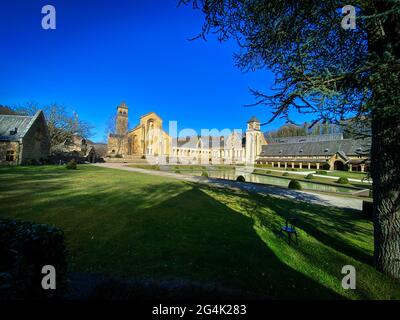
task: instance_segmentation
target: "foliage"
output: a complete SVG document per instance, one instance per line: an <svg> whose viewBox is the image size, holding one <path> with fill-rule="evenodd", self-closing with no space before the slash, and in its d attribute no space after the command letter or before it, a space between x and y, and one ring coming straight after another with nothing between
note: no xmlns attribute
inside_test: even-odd
<svg viewBox="0 0 400 320"><path fill-rule="evenodd" d="M324 165L323 163L321 167L323 171L324 170L327 171L325 170L330 170L330 165L328 163L324 163Z"/></svg>
<svg viewBox="0 0 400 320"><path fill-rule="evenodd" d="M349 184L349 181L347 177L340 177L336 182L340 184Z"/></svg>
<svg viewBox="0 0 400 320"><path fill-rule="evenodd" d="M0 296L0 300L29 299L44 299L60 297L65 293L67 276L66 251L63 232L59 229L45 225L0 218ZM55 266L56 272L56 290L43 290L41 283L43 276L41 272L43 266L50 265Z"/></svg>
<svg viewBox="0 0 400 320"><path fill-rule="evenodd" d="M71 170L76 170L77 168L77 164L75 159L71 159L66 165L66 169Z"/></svg>
<svg viewBox="0 0 400 320"><path fill-rule="evenodd" d="M116 154L115 157L116 158L122 158L124 157L120 154Z"/></svg>
<svg viewBox="0 0 400 320"><path fill-rule="evenodd" d="M66 140L69 139L73 139L73 136L78 136L86 139L92 135L92 126L79 118L77 113L73 112L71 115L65 106L57 104L53 104L42 106L32 102L30 102L25 105L14 106L13 110L19 114L28 115L32 116L40 109L44 111L50 137L51 147L52 149Z"/></svg>
<svg viewBox="0 0 400 320"><path fill-rule="evenodd" d="M179 0L185 4L192 3L194 8L202 10L205 20L202 31L198 37L206 37L208 33L216 34L220 41L234 40L238 42L240 50L235 56L236 65L243 71L267 69L275 74L275 81L271 92L262 92L258 89L250 89L257 101L252 105L264 105L272 109L273 114L269 122L281 117L293 124L290 111L314 114L314 119L310 127L317 122L339 124L349 119L355 121L362 137L371 137L371 176L374 182L374 191L375 262L378 269L400 280L400 251L392 243L400 243L400 185L398 181L400 174L400 132L399 128L400 110L400 93L398 86L400 79L400 1L355 0L350 4L357 9L357 27L350 30L343 27L343 14L339 10L348 4L338 0L326 1L290 1L272 0L260 1L238 0Z"/></svg>
<svg viewBox="0 0 400 320"><path fill-rule="evenodd" d="M327 175L328 174L327 171L323 170L318 170L317 169L316 174L323 175Z"/></svg>
<svg viewBox="0 0 400 320"><path fill-rule="evenodd" d="M201 174L202 177L209 177L209 174L205 171L204 170Z"/></svg>
<svg viewBox="0 0 400 320"><path fill-rule="evenodd" d="M285 172L281 175L284 176L289 176L289 173L287 172Z"/></svg>
<svg viewBox="0 0 400 320"><path fill-rule="evenodd" d="M298 190L302 190L302 188L300 182L298 180L292 179L289 183L288 188L291 189Z"/></svg>
<svg viewBox="0 0 400 320"><path fill-rule="evenodd" d="M314 179L313 173L312 175L311 173L309 174L305 177L305 179L309 179L310 180Z"/></svg>

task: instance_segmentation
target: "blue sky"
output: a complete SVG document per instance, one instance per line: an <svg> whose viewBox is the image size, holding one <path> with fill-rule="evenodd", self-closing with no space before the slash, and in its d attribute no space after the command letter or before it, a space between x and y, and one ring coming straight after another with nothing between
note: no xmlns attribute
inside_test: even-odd
<svg viewBox="0 0 400 320"><path fill-rule="evenodd" d="M248 91L249 87L266 91L273 85L274 75L266 71L259 71L245 74L235 67L232 55L237 49L235 42L219 43L216 39L187 41L201 31L203 18L201 11L195 11L190 7L176 7L177 0L124 1L120 0L1 0L0 8L0 104L8 105L23 104L29 101L46 104L55 102L67 106L70 111L76 111L82 119L91 123L94 127L93 141L103 140L108 119L114 114L116 106L123 100L129 107L129 121L131 126L137 125L139 115L154 111L162 117L166 129L169 120L178 121L178 129L192 128L200 132L201 128L226 128L245 129L246 121L254 114L263 121L267 121L272 113L263 106L249 108L242 106L255 101ZM47 4L54 5L57 11L57 30L42 30L41 25L42 16L41 7ZM282 124L284 120L278 120L263 129L273 129Z"/></svg>

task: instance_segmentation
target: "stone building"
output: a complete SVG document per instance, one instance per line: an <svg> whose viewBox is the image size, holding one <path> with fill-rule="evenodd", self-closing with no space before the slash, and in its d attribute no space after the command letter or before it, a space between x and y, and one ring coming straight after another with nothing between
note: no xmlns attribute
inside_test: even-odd
<svg viewBox="0 0 400 320"><path fill-rule="evenodd" d="M44 115L42 111L38 111L34 116L10 115L0 115L0 165L18 165L33 162L44 162L42 161L50 156L50 139L46 122Z"/></svg>
<svg viewBox="0 0 400 320"><path fill-rule="evenodd" d="M256 160L256 163L270 165L271 167L282 168L317 169L335 170L369 171L369 161L370 141L367 139L343 139L343 134L326 134L326 135L279 138L271 140L268 144L263 146L261 152Z"/></svg>
<svg viewBox="0 0 400 320"><path fill-rule="evenodd" d="M192 136L184 138L171 138L162 128L162 120L156 113L152 112L140 117L140 123L129 131L127 130L128 118L128 108L124 102L117 107L117 112L115 128L115 133L109 134L108 141L108 156L113 157L122 158L126 160L138 160L144 158L159 163L174 163L191 164L200 163L204 164L213 163L245 163L247 158L254 162L258 152L261 152L261 146L266 143L265 139L260 129L260 122L255 118L250 119L248 123L248 129L244 137L241 132L232 132L224 136ZM251 150L246 150L246 139L250 142Z"/></svg>
<svg viewBox="0 0 400 320"><path fill-rule="evenodd" d="M115 133L110 134L108 140L108 155L112 157L123 158L124 161L138 161L145 158L148 162L165 163L192 164L265 164L278 168L321 169L361 171L369 171L369 141L365 140L343 139L343 134L278 138L267 142L260 126L260 121L253 116L247 123L247 128L245 134L234 131L226 135L212 136L190 136L183 138L171 138L162 128L162 119L155 113L151 112L141 117L138 125L128 132L128 108L124 102L117 109L116 128Z"/></svg>
<svg viewBox="0 0 400 320"><path fill-rule="evenodd" d="M75 135L71 137L66 139L61 143L57 145L52 148L52 157L55 163L66 162L72 159L82 163L86 161L93 163L101 161L105 154L102 149L106 146L105 144L95 143L88 139Z"/></svg>
<svg viewBox="0 0 400 320"><path fill-rule="evenodd" d="M130 160L145 155L151 157L156 157L161 158L170 155L171 138L162 128L162 120L156 113L151 112L140 117L140 122L133 129L128 131L128 108L125 103L123 103L117 107L116 126L116 132L109 134L108 141L108 155L113 156L120 156Z"/></svg>

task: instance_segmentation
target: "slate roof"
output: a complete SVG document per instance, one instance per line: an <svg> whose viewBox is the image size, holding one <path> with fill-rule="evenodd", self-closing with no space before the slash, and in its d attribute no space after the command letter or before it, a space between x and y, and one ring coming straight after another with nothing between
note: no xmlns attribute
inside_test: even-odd
<svg viewBox="0 0 400 320"><path fill-rule="evenodd" d="M271 144L262 146L262 151L260 155L265 157L272 156L331 156L334 154L338 153L345 157L347 156L366 155L369 153L370 142L366 140L342 139L344 140L338 140L314 142L293 143Z"/></svg>
<svg viewBox="0 0 400 320"><path fill-rule="evenodd" d="M252 116L247 122L247 123L254 122L260 122L260 120L254 116Z"/></svg>
<svg viewBox="0 0 400 320"><path fill-rule="evenodd" d="M224 148L228 140L231 135L227 135L229 136L194 136L183 138L178 138L176 142L177 143L177 147L182 148L197 148L198 141L201 139L203 144L203 149L210 148ZM233 134L235 134L241 143L242 148L244 143L242 135L236 132Z"/></svg>
<svg viewBox="0 0 400 320"><path fill-rule="evenodd" d="M11 115L0 115L0 141L17 141L23 138L38 116L40 115L41 111L39 111L33 116ZM16 129L18 131L14 134L9 133L15 130Z"/></svg>
<svg viewBox="0 0 400 320"><path fill-rule="evenodd" d="M267 142L271 144L280 143L278 144L286 143L290 143L311 142L315 142L330 141L343 140L343 135L342 133L338 133L336 134L325 134L313 136L313 135L304 136L284 137L271 138L267 136L266 138Z"/></svg>
<svg viewBox="0 0 400 320"><path fill-rule="evenodd" d="M203 148L208 148L212 146L213 148L218 147L222 147L223 145L223 141L221 137L215 136L201 136L203 137L191 136L193 137L179 138L177 139L176 143L178 148L197 148L197 146L199 141L201 139Z"/></svg>

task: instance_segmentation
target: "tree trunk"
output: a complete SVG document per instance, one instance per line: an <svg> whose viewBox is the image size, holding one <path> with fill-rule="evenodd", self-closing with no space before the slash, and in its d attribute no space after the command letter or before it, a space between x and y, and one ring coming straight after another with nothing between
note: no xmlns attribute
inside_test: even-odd
<svg viewBox="0 0 400 320"><path fill-rule="evenodd" d="M395 278L400 279L400 174L400 140L394 140L395 138L399 139L399 125L392 119L384 119L375 113L372 119L372 138L371 161L371 172L373 181L374 233L374 253L375 263L378 270Z"/></svg>
<svg viewBox="0 0 400 320"><path fill-rule="evenodd" d="M400 280L400 108L399 87L400 75L398 70L394 70L392 63L400 58L399 47L400 24L398 15L389 15L386 19L369 26L368 30L369 40L369 50L373 58L380 62L381 69L375 76L375 80L371 86L373 95L372 100L373 105L371 109L372 131L371 162L371 175L373 179L374 237L374 257L376 266L378 270ZM387 3L382 1L374 1L375 7L372 13L381 13L388 11Z"/></svg>

